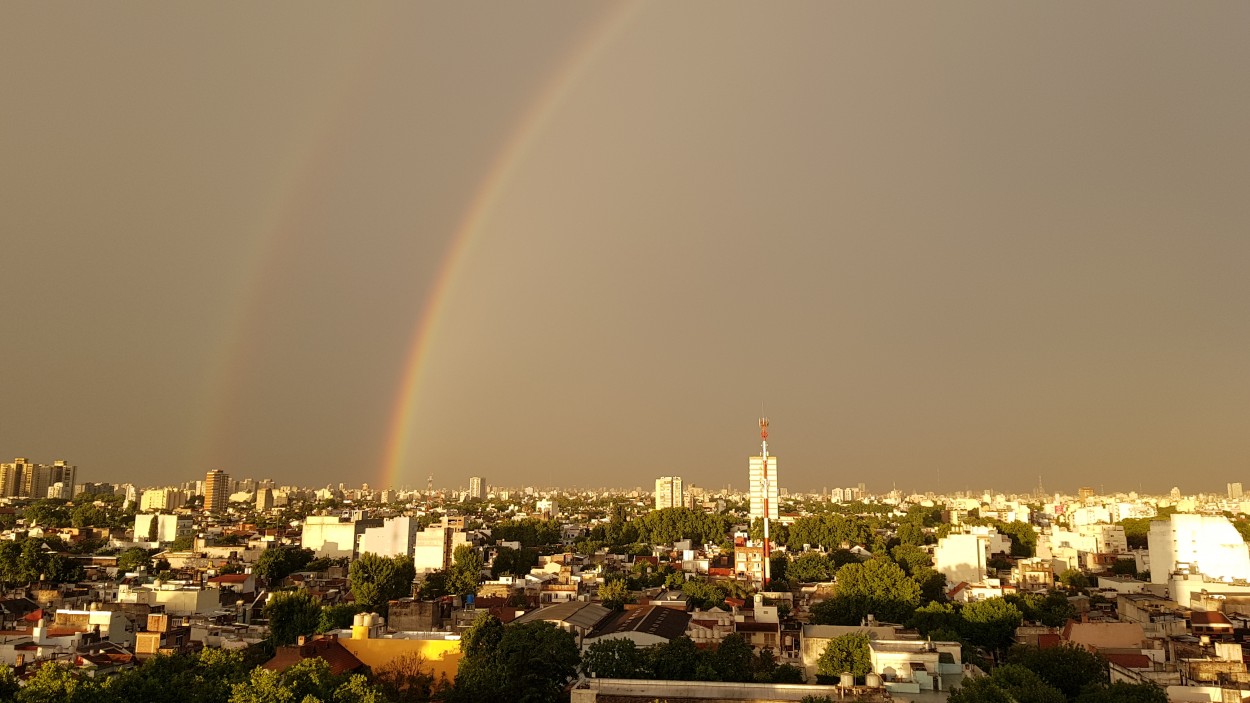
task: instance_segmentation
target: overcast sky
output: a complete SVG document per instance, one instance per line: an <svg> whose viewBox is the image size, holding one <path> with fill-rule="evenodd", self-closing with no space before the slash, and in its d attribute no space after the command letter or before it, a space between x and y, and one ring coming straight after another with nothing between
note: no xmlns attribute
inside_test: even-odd
<svg viewBox="0 0 1250 703"><path fill-rule="evenodd" d="M284 482L464 486L473 474L494 485L645 486L674 473L697 485L744 487L761 410L771 417L781 485L795 491L866 483L870 490L1031 490L1040 478L1048 490L1213 490L1250 477L1250 8L1246 3L403 3L5 3L0 6L0 322L0 457L77 463L81 479L159 484L201 478L208 468Z"/></svg>

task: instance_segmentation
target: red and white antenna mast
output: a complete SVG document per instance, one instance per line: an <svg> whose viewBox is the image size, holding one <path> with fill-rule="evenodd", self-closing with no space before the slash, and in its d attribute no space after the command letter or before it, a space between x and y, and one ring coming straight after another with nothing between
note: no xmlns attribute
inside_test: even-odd
<svg viewBox="0 0 1250 703"><path fill-rule="evenodd" d="M767 445L769 421L766 417L760 417L759 424L761 432L761 462L762 466L761 483L761 490L763 497L763 569L762 590L766 590L770 581L771 571L770 556L771 552L770 543L770 481L768 464L769 458Z"/></svg>

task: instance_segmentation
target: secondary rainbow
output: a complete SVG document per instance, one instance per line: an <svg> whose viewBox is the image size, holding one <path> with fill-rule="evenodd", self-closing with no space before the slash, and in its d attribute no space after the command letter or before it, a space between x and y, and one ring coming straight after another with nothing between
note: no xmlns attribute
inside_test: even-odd
<svg viewBox="0 0 1250 703"><path fill-rule="evenodd" d="M443 322L445 302L451 293L459 270L476 243L477 236L492 214L500 198L545 126L557 111L565 97L625 26L641 4L623 2L604 15L593 29L580 41L529 107L495 158L460 221L422 311L407 354L402 380L391 412L380 487L392 487L411 457L411 439L428 352Z"/></svg>

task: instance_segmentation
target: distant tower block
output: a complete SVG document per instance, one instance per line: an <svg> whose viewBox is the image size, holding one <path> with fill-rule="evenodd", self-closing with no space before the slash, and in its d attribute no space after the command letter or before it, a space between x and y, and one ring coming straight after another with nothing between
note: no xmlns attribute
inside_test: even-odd
<svg viewBox="0 0 1250 703"><path fill-rule="evenodd" d="M749 458L749 470L751 505L751 523L762 517L763 523L763 572L762 585L767 588L770 578L770 522L778 517L779 494L776 470L776 458L769 456L767 443L769 423L768 418L760 418L759 423L761 435L761 455Z"/></svg>
<svg viewBox="0 0 1250 703"><path fill-rule="evenodd" d="M776 456L768 456L767 445L768 419L763 417L760 421L761 431L761 455L749 457L750 515L752 521L767 516L771 520L776 520L778 516L779 494L777 476L778 460Z"/></svg>
<svg viewBox="0 0 1250 703"><path fill-rule="evenodd" d="M665 508L686 507L686 502L682 478L678 476L667 476L656 479L655 496L655 508L659 510Z"/></svg>
<svg viewBox="0 0 1250 703"><path fill-rule="evenodd" d="M221 470L215 468L206 474L204 494L204 510L211 513L218 514L225 513L228 506L230 491L230 475Z"/></svg>

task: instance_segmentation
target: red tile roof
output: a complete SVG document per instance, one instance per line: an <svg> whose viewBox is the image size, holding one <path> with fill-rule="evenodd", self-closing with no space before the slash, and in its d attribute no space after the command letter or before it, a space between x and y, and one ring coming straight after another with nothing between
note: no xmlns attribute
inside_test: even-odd
<svg viewBox="0 0 1250 703"><path fill-rule="evenodd" d="M1149 669L1153 668L1153 662L1149 657L1143 654L1125 653L1115 653L1099 652L1103 657L1110 662L1126 668L1135 669Z"/></svg>
<svg viewBox="0 0 1250 703"><path fill-rule="evenodd" d="M1213 611L1193 610L1191 613L1191 625L1226 626L1231 628L1232 624L1224 614L1218 611Z"/></svg>
<svg viewBox="0 0 1250 703"><path fill-rule="evenodd" d="M304 645L287 646L278 648L274 657L261 666L267 669L282 671L305 659L322 658L328 662L332 672L337 675L356 671L366 666L333 637L320 637L306 641Z"/></svg>

